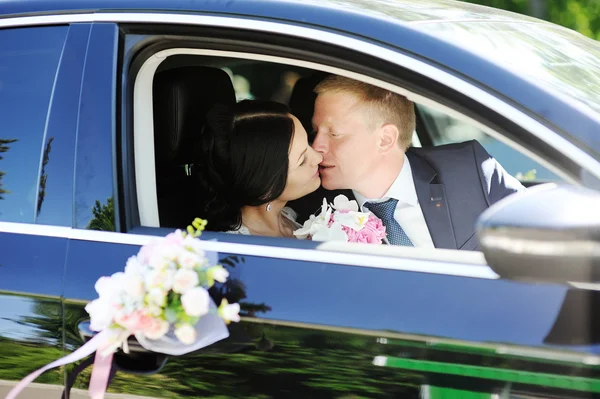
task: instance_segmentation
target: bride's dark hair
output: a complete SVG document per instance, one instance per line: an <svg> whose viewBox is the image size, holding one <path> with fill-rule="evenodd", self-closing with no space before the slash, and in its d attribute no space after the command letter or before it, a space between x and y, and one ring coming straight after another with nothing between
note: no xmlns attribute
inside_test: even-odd
<svg viewBox="0 0 600 399"><path fill-rule="evenodd" d="M241 210L243 206L259 206L274 200L282 194L286 185L289 164L288 155L294 133L294 123L289 113L289 109L283 104L270 101L246 100L238 103L232 107L216 106L207 114L206 122L195 150L194 180L197 184L197 196L199 203L198 216L208 220L207 230L218 231L236 230L242 225Z"/></svg>

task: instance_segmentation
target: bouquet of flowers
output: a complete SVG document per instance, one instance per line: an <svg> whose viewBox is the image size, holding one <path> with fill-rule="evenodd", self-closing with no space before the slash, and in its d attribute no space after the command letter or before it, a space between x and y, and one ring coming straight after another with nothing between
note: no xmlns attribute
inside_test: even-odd
<svg viewBox="0 0 600 399"><path fill-rule="evenodd" d="M128 259L124 271L116 273L109 277L100 277L94 286L99 297L86 305L85 309L90 315L90 329L99 332L93 338L71 354L47 365L26 377L6 397L13 398L31 381L48 369L74 362L96 352L89 390L92 398L103 398L114 354L119 348L128 353L127 339L133 335L146 350L173 355L181 355L210 345L229 336L226 324L239 321L240 304L229 304L225 298L217 309L207 290L217 282L225 283L229 275L222 266L216 265L202 249L202 243L198 238L207 223L201 219L195 219L185 232L178 230L160 239L155 239L141 248L138 254Z"/></svg>
<svg viewBox="0 0 600 399"><path fill-rule="evenodd" d="M369 243L381 244L386 235L386 229L381 220L373 214L369 212L360 212L356 200L349 201L347 197L343 195L339 195L334 198L333 204L328 204L324 198L321 211L318 215L311 215L301 228L292 233L299 239L309 239L315 241L335 241Z"/></svg>

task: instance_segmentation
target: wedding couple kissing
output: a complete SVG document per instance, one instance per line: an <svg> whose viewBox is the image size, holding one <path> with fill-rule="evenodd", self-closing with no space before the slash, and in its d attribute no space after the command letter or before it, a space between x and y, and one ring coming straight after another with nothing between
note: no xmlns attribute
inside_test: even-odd
<svg viewBox="0 0 600 399"><path fill-rule="evenodd" d="M425 148L410 148L415 124L414 104L404 97L381 88L340 76L328 76L317 85L313 119L312 145L302 124L285 105L270 101L244 100L231 107L217 106L210 111L196 149L198 189L202 192L198 216L209 221L208 230L265 236L307 238L321 241L336 240L422 247L473 250L478 249L475 227L476 219L489 206L507 196L525 188L513 177L476 141ZM301 215L292 208L297 206L312 211L312 215Z"/></svg>

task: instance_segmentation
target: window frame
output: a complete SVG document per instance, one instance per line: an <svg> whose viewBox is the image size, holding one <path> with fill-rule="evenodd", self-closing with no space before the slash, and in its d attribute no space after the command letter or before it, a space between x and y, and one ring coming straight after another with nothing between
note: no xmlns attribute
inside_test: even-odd
<svg viewBox="0 0 600 399"><path fill-rule="evenodd" d="M455 118L469 123L554 172L572 184L581 184L578 180L549 161L534 153L524 146L508 138L503 134L487 125L445 105L431 98L391 83L349 70L314 62L291 58L241 51L216 50L209 48L176 46L168 48L161 49L147 56L138 69L133 86L133 123L132 127L134 140L133 158L134 162L137 205L139 216L139 225L145 227L159 227L154 158L153 130L152 81L154 74L159 66L168 56L185 54L209 57L225 57L238 58L297 66L315 70L333 73L363 81L382 87L405 96L413 101L441 111Z"/></svg>

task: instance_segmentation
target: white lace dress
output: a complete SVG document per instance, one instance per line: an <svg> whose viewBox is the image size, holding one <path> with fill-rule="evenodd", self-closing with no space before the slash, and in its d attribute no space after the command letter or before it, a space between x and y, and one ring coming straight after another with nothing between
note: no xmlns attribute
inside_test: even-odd
<svg viewBox="0 0 600 399"><path fill-rule="evenodd" d="M297 222L297 214L293 209L288 207L284 207L281 212L281 214L292 222L297 228L301 228L303 226ZM240 228L236 230L228 231L226 232L230 234L235 234L250 235L252 234L247 227L242 224Z"/></svg>

